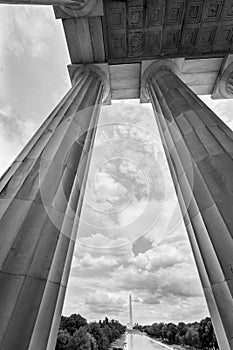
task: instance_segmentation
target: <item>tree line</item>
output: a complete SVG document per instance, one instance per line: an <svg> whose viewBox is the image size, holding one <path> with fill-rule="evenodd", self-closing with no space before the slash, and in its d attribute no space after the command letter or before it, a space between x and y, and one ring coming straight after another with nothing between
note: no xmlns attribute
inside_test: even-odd
<svg viewBox="0 0 233 350"><path fill-rule="evenodd" d="M102 321L87 323L87 320L78 314L73 314L68 317L62 316L61 318L57 340L56 346L56 350L108 350L111 343L122 335L126 331L126 327L119 323L118 321L114 320L109 321L107 317Z"/></svg>
<svg viewBox="0 0 233 350"><path fill-rule="evenodd" d="M213 326L210 318L207 317L199 322L189 323L179 322L178 325L171 323L154 323L151 325L141 326L136 324L134 328L138 329L142 332L147 333L150 337L158 339L170 345L174 344L191 347L193 349L209 350L212 349L216 350L219 349L216 338Z"/></svg>

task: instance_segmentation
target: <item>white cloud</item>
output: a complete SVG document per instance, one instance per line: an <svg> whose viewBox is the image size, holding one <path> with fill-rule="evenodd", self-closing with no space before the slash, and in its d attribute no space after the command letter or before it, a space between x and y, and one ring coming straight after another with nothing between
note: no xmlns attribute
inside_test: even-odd
<svg viewBox="0 0 233 350"><path fill-rule="evenodd" d="M106 277L110 278L111 274L115 269L118 265L118 264L117 260L108 255L109 256L100 255L102 256L95 257L91 256L90 253L85 252L87 253L82 257L76 258L76 262L72 269L72 273L79 278L88 279L92 277L99 278L106 278Z"/></svg>
<svg viewBox="0 0 233 350"><path fill-rule="evenodd" d="M96 266L99 268L104 268L116 266L117 264L115 260L111 258L107 258L103 256L101 256L97 258L93 258L89 255L87 255L80 260L80 265L85 268Z"/></svg>
<svg viewBox="0 0 233 350"><path fill-rule="evenodd" d="M151 305L159 304L160 302L160 300L158 296L150 295L147 296L142 300L143 304L153 304Z"/></svg>
<svg viewBox="0 0 233 350"><path fill-rule="evenodd" d="M0 27L1 33L1 45L3 50L9 50L14 54L19 57L25 54L36 57L45 55L45 50L49 51L49 43L52 39L53 29L51 25L51 9L45 6L40 6L39 8L36 6L1 6L2 19Z"/></svg>
<svg viewBox="0 0 233 350"><path fill-rule="evenodd" d="M153 248L153 250L149 250L143 254L141 253L136 257L134 261L132 261L137 267L152 272L157 271L161 268L165 268L170 267L185 261L189 260L189 254L188 256L181 250L177 247L166 244L162 244ZM187 252L187 246L186 249Z"/></svg>
<svg viewBox="0 0 233 350"><path fill-rule="evenodd" d="M0 159L0 173L3 173L6 169L12 162L16 156L29 139L35 130L37 125L31 121L23 121L18 118L17 114L10 105L5 104L0 101L0 148L2 152Z"/></svg>
<svg viewBox="0 0 233 350"><path fill-rule="evenodd" d="M102 202L108 201L113 203L114 202L118 201L120 199L121 195L123 195L127 192L126 188L119 183L114 180L110 175L110 174L102 172L99 172L96 177L95 185L95 189L97 196L97 200L101 201Z"/></svg>
<svg viewBox="0 0 233 350"><path fill-rule="evenodd" d="M108 315L108 317L113 314L117 315L126 309L127 306L125 300L124 300L120 297L108 294L109 293L102 293L97 291L97 293L92 293L88 294L85 300L85 304L87 305L90 310L98 315Z"/></svg>
<svg viewBox="0 0 233 350"><path fill-rule="evenodd" d="M75 271L77 281L89 288L91 296L95 295L97 290L101 295L115 296L120 294L127 302L127 297L124 293L132 292L134 300L134 313L139 322L154 321L157 316L153 308L158 308L161 313L160 320L182 320L183 315L189 320L188 308L192 309L191 301L203 306L198 309L200 316L206 312L205 302L191 254L182 220L182 216L177 207L177 201L168 169L163 156L159 152L156 156L160 161L160 167L151 167L150 177L163 175L165 180L165 193L159 182L154 193L163 193L164 197L160 195L158 201L151 197L144 203L133 197L133 201L123 210L118 212L116 221L109 215L98 214L94 211L92 218L86 214L85 221L91 220L93 227L91 228L82 224L80 228L79 242L83 244L80 250L78 245L76 255L80 260L80 265ZM118 178L111 173L113 167L111 163L99 172L96 178L96 188L100 191L99 208L108 211L115 208L105 204L104 200L114 198L116 191L116 185ZM120 165L119 169L121 173L136 179L138 185L140 181L134 164L128 163L123 160ZM89 308L85 311L93 317L108 311L102 304L102 297L91 299L92 303L100 306L96 308L85 304ZM144 234L148 243L145 250L136 249L138 254L134 254L133 242ZM125 322L127 321L127 311L122 309L119 313L119 318ZM98 135L103 140L109 139L108 129ZM88 197L95 204L96 198L90 190ZM101 157L105 152L97 152L98 157L97 164L101 164ZM111 153L111 148L107 148L107 155L110 160L115 153ZM120 131L122 135L126 135L129 130L125 126ZM179 311L183 302L186 306L183 312ZM180 317L175 316L174 309L180 312ZM92 167L94 175L99 167ZM116 136L114 128L110 130ZM102 263L105 267L98 269ZM103 227L98 227L98 225L103 223ZM155 172L160 169L159 174ZM131 184L135 185L132 179ZM84 262L87 266L82 266Z"/></svg>

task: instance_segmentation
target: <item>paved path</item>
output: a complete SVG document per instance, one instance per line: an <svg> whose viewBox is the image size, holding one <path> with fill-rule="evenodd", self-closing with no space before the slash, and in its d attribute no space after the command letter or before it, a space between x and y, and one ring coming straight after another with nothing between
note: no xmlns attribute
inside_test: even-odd
<svg viewBox="0 0 233 350"><path fill-rule="evenodd" d="M165 350L170 349L172 350L172 348L153 340L146 336L141 334L128 334L126 338L127 346L126 344L125 350Z"/></svg>

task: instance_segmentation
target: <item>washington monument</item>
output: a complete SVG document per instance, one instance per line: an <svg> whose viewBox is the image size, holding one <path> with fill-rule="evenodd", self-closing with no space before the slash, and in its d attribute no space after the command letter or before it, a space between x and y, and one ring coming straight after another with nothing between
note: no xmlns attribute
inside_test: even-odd
<svg viewBox="0 0 233 350"><path fill-rule="evenodd" d="M131 294L129 294L129 329L132 330L133 328L133 323L132 308L132 303Z"/></svg>

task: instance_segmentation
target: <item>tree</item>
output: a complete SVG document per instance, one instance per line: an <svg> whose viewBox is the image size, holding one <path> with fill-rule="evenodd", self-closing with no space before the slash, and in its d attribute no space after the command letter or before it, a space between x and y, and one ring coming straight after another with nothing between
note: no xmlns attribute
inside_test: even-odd
<svg viewBox="0 0 233 350"><path fill-rule="evenodd" d="M68 347L70 340L71 337L67 330L61 330L63 329L59 330L57 339L56 348L55 350L64 350L68 349Z"/></svg>
<svg viewBox="0 0 233 350"><path fill-rule="evenodd" d="M77 314L73 314L69 317L61 316L60 328L57 341L56 350L73 350L78 349L103 350L107 350L112 342L119 337L125 332L126 328L125 326L121 325L118 321L114 320L109 321L107 317L102 321L92 323L88 324L85 318Z"/></svg>
<svg viewBox="0 0 233 350"><path fill-rule="evenodd" d="M109 321L107 317L105 317L105 320L103 322L104 325L108 325L109 323Z"/></svg>
<svg viewBox="0 0 233 350"><path fill-rule="evenodd" d="M202 347L205 348L211 348L216 344L213 326L210 318L208 317L204 318L206 319L201 320L198 331L199 332L200 342Z"/></svg>
<svg viewBox="0 0 233 350"><path fill-rule="evenodd" d="M194 347L199 347L200 343L199 335L198 330L198 326L194 324L192 324L188 329L185 335L185 344Z"/></svg>
<svg viewBox="0 0 233 350"><path fill-rule="evenodd" d="M76 331L70 339L69 346L69 350L92 350L91 340L89 336L85 327L80 327L79 330Z"/></svg>
<svg viewBox="0 0 233 350"><path fill-rule="evenodd" d="M87 337L89 338L91 345L91 350L98 350L98 348L96 340L93 336L92 334L91 336L91 334L87 332Z"/></svg>
<svg viewBox="0 0 233 350"><path fill-rule="evenodd" d="M68 332L72 335L73 335L73 333L81 327L83 327L87 325L87 322L85 318L78 314L72 314L71 316L67 317L62 316L61 319L60 328L63 329L67 329Z"/></svg>
<svg viewBox="0 0 233 350"><path fill-rule="evenodd" d="M110 344L105 334L104 333L103 328L102 330L101 325L95 322L88 324L88 332L93 335L93 336L96 340L97 345L99 350L108 350L108 348Z"/></svg>
<svg viewBox="0 0 233 350"><path fill-rule="evenodd" d="M167 326L167 332L166 336L170 344L175 344L176 342L176 335L178 331L178 329L176 325L172 323L169 323Z"/></svg>
<svg viewBox="0 0 233 350"><path fill-rule="evenodd" d="M210 318L207 317L199 322L190 323L186 324L183 322L179 322L178 325L171 323L166 324L162 323L155 323L150 326L142 326L138 325L137 327L140 328L150 336L156 338L161 338L165 342L169 342L170 344L174 344L189 345L192 349L211 350L218 350L219 348L215 335L213 326Z"/></svg>
<svg viewBox="0 0 233 350"><path fill-rule="evenodd" d="M176 336L176 340L178 344L184 345L185 343L185 335L187 331L188 327L187 326L184 322L179 322L177 327L178 331Z"/></svg>

